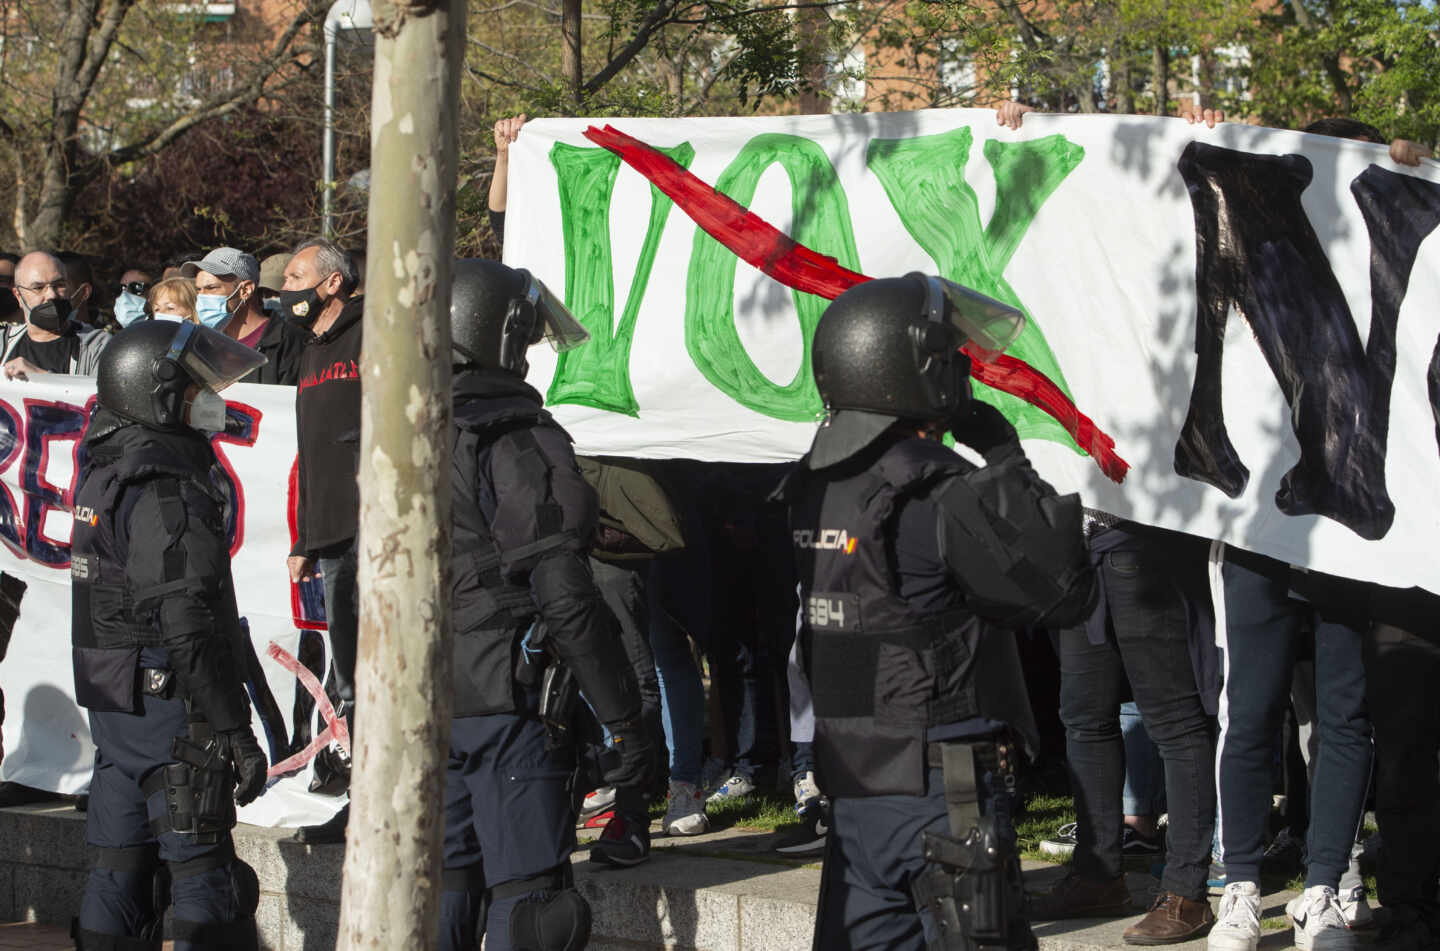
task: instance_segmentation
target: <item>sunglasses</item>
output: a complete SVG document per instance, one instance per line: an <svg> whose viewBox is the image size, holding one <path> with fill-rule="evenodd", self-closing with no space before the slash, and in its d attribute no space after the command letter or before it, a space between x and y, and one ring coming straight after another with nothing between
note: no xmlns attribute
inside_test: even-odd
<svg viewBox="0 0 1440 951"><path fill-rule="evenodd" d="M148 290L150 285L144 282L137 281L115 284L115 290L117 295L123 292L128 292L138 296L144 296Z"/></svg>

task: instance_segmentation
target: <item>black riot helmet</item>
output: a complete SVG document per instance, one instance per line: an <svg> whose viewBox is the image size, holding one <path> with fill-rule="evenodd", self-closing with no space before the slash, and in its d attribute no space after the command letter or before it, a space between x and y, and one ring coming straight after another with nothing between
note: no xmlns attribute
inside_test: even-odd
<svg viewBox="0 0 1440 951"><path fill-rule="evenodd" d="M859 284L836 298L822 315L812 341L812 362L817 388L828 413L811 452L811 466L819 469L857 453L900 419L926 422L950 418L963 409L970 398L970 357L959 351L966 343L979 359L993 360L1018 336L1025 323L1021 311L942 278L914 272L903 277L878 279Z"/></svg>
<svg viewBox="0 0 1440 951"><path fill-rule="evenodd" d="M186 425L185 394L194 383L200 387L199 397L192 401L190 424L196 428L214 428L199 425L197 409L207 403L212 413L218 400L223 428L223 403L215 395L266 362L265 356L215 330L191 322L145 321L136 323L114 335L101 354L97 374L97 396L101 406L131 420L156 428L171 429Z"/></svg>
<svg viewBox="0 0 1440 951"><path fill-rule="evenodd" d="M451 299L451 330L455 364L487 369L499 369L524 377L528 369L525 350L546 338L555 350L564 352L588 341L589 333L536 277L524 269L516 269L489 259L464 259L456 261Z"/></svg>

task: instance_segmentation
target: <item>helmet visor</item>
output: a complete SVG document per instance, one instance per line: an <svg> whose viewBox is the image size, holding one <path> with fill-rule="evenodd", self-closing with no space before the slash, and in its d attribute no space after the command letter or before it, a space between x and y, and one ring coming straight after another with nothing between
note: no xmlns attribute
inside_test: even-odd
<svg viewBox="0 0 1440 951"><path fill-rule="evenodd" d="M950 304L948 321L968 339L974 356L984 362L993 362L1019 337L1025 326L1025 314L1018 309L959 284L936 276L924 275L928 285L928 307L931 319L937 321L945 319L944 301Z"/></svg>
<svg viewBox="0 0 1440 951"><path fill-rule="evenodd" d="M186 321L178 324L167 357L182 366L193 380L218 393L267 362L267 358L256 350L239 343L219 331Z"/></svg>
<svg viewBox="0 0 1440 951"><path fill-rule="evenodd" d="M559 299L555 297L541 281L525 269L518 269L527 282L524 295L534 308L536 316L536 323L531 343L538 343L543 336L555 351L564 352L580 346L590 340L590 334Z"/></svg>

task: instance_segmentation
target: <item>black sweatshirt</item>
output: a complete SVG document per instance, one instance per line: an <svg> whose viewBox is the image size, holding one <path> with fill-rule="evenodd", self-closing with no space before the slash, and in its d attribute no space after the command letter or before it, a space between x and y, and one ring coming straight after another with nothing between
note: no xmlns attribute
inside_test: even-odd
<svg viewBox="0 0 1440 951"><path fill-rule="evenodd" d="M297 536L292 555L311 555L336 549L356 537L358 520L358 494L357 481L361 414L361 382L359 371L362 336L363 297L349 299L333 326L307 343L300 358L296 400L297 442L299 454Z"/></svg>

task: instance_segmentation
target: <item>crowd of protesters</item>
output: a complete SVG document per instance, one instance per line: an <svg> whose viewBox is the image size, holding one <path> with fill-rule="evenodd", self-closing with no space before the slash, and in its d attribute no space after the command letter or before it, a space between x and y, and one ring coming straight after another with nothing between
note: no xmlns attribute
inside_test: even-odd
<svg viewBox="0 0 1440 951"><path fill-rule="evenodd" d="M1330 577L1237 549L1086 510L1086 535L1102 590L1094 615L1074 629L1020 632L1037 707L1058 713L1066 769L1076 820L1043 843L1045 851L1072 857L1067 875L1032 903L1037 920L1138 914L1125 874L1137 861L1160 880L1147 914L1125 933L1127 943L1164 944L1207 934L1211 951L1251 951L1261 935L1262 876L1304 874L1304 889L1288 906L1299 948L1350 948L1359 932L1372 932L1386 951L1440 947L1440 698L1440 602L1435 595ZM798 823L776 836L775 850L792 856L824 853L827 803L815 777L806 679L794 662L796 583L784 510L766 500L785 467L582 457L582 470L599 495L601 516L591 555L595 580L622 629L651 726L669 749L667 805L659 830L670 837L704 834L714 807L780 787L792 795ZM91 375L114 332L144 320L191 321L213 329L268 356L249 381L295 386L324 347L358 362L363 256L319 239L262 260L238 248L205 249L164 265L141 259L99 262L75 253L0 254L0 326L6 378L25 382L45 373ZM320 450L307 457L326 501L309 505L288 567L293 581L322 578L332 618L333 682L341 714L353 717L355 501L333 491L353 478L353 454ZM649 856L651 825L644 791L602 788L587 796L577 821L602 831L591 858L613 865L635 865ZM357 438L359 374L339 389L301 399L301 437L331 447ZM508 150L524 119L496 124L498 161L490 198L491 221L503 233ZM1377 131L1354 123L1319 131L1384 143ZM1414 143L1390 142L1393 160L1413 166L1425 155ZM305 841L343 841L344 812ZM1007 103L998 120L1018 128L1027 109ZM1043 786L1047 757L1043 755L1021 782ZM1040 689L1058 667L1058 699ZM1379 895L1367 894L1365 872L1375 873ZM355 405L354 420L326 400Z"/></svg>

